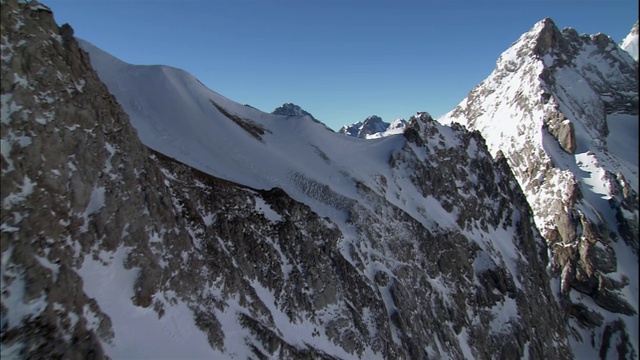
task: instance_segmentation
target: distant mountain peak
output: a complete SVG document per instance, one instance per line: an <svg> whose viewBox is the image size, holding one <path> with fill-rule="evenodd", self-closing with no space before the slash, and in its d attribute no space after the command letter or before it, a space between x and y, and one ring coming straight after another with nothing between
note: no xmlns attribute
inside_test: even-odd
<svg viewBox="0 0 640 360"><path fill-rule="evenodd" d="M397 118L391 122L387 130L400 129L400 128L404 129L405 125L406 127L407 122L405 119L401 118Z"/></svg>
<svg viewBox="0 0 640 360"><path fill-rule="evenodd" d="M407 125L408 122L402 118L396 118L390 123L384 122L381 117L372 114L363 121L359 121L350 125L343 126L339 131L339 133L349 136L370 139L379 138L402 133Z"/></svg>
<svg viewBox="0 0 640 360"><path fill-rule="evenodd" d="M566 42L561 32L551 18L544 18L536 23L532 28L521 36L517 41L512 44L511 49L517 49L517 53L518 57L526 56L532 53L541 57L550 52L554 52L566 50Z"/></svg>
<svg viewBox="0 0 640 360"><path fill-rule="evenodd" d="M295 104L291 103L286 103L273 110L272 114L276 115L291 116L297 116L301 117L303 116L307 116L311 117L314 121L318 121L313 116L313 115L303 109L299 106Z"/></svg>
<svg viewBox="0 0 640 360"><path fill-rule="evenodd" d="M344 134L350 136L362 138L368 138L376 134L385 132L390 126L390 124L382 120L382 118L376 115L371 115L363 121L359 121L350 125L346 125L342 127L339 131L339 133ZM380 137L379 135L374 137Z"/></svg>
<svg viewBox="0 0 640 360"><path fill-rule="evenodd" d="M382 118L376 115L371 115L365 119L365 122L383 122Z"/></svg>
<svg viewBox="0 0 640 360"><path fill-rule="evenodd" d="M384 122L380 116L373 115L366 118L362 126L361 133L365 135L371 135L380 132L385 131L389 127L389 123Z"/></svg>

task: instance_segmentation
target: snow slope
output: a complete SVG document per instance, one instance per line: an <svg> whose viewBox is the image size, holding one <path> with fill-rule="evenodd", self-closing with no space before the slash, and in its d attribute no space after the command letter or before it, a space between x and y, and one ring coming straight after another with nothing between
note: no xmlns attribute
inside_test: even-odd
<svg viewBox="0 0 640 360"><path fill-rule="evenodd" d="M296 184L295 174L303 174L321 183L331 183L333 191L353 198L355 179L367 182L369 177L388 167L386 162L392 151L399 149L403 143L402 137L393 137L373 142L369 142L333 133L323 125L303 116L281 116L264 113L256 109L238 104L208 89L192 76L182 70L164 66L135 66L124 63L86 42L81 42L81 46L90 53L93 64L102 79L119 100L128 114L142 141L151 148L212 175L256 188L269 189L275 187L287 189L294 198L314 202L305 196ZM259 141L227 117L213 105L211 101L223 108L229 113L259 124L265 131Z"/></svg>

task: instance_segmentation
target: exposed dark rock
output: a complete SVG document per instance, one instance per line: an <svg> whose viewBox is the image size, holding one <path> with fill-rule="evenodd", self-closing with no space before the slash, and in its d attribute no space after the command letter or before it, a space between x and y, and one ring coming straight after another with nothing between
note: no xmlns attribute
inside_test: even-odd
<svg viewBox="0 0 640 360"><path fill-rule="evenodd" d="M278 115L291 116L309 116L312 120L317 121L310 113L304 110L299 106L292 103L286 103L273 110L272 114Z"/></svg>
<svg viewBox="0 0 640 360"><path fill-rule="evenodd" d="M575 317L579 322L585 326L593 327L597 327L603 325L604 317L600 314L594 311L589 310L585 305L580 303L576 304L571 303L568 304L567 313L571 316Z"/></svg>

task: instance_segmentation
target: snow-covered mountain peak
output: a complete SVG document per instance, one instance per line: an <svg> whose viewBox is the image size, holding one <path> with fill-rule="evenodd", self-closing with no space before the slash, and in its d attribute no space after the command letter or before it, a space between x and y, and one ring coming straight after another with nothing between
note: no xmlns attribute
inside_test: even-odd
<svg viewBox="0 0 640 360"><path fill-rule="evenodd" d="M629 278L634 277L638 270L637 250L638 246L638 70L637 63L606 34L584 35L571 28L559 31L551 19L544 19L517 40L498 59L495 70L481 83L451 112L438 119L444 123L460 123L482 134L493 156L503 153L534 211L537 225L547 240L553 260L552 269L562 279L559 285L563 303L572 310L571 326L577 335L573 343L576 354L589 358L607 353L608 344L589 343L580 339L599 337L603 327L625 322L621 332L630 339L637 339L637 317L626 317L637 314L638 305L637 296L629 296L625 293L638 288L636 279L629 286L609 281L612 270ZM587 259L579 254L597 252L596 244L610 254L612 260ZM639 353L637 340L620 345L630 353ZM598 288L597 283L611 285Z"/></svg>
<svg viewBox="0 0 640 360"><path fill-rule="evenodd" d="M428 124L433 122L434 120L432 116L427 112L417 112L415 116L412 116L408 122L406 127L408 128L412 128L418 126L419 123L426 123Z"/></svg>
<svg viewBox="0 0 640 360"><path fill-rule="evenodd" d="M561 46L564 44L564 39L560 31L551 18L545 18L534 25L534 27L522 37L529 39L533 37L536 40L531 43L533 51L536 55L541 56L548 52Z"/></svg>
<svg viewBox="0 0 640 360"><path fill-rule="evenodd" d="M366 135L370 135L379 132L385 131L389 127L389 123L384 122L379 116L373 115L366 118L362 126L361 132Z"/></svg>
<svg viewBox="0 0 640 360"><path fill-rule="evenodd" d="M375 134L384 132L388 129L390 124L383 121L379 116L375 115L371 115L363 121L359 121L351 125L346 125L342 127L339 131L339 133L344 134L350 136L362 138L367 138Z"/></svg>
<svg viewBox="0 0 640 360"><path fill-rule="evenodd" d="M608 132L604 114L622 111L637 115L638 109L637 70L634 62L609 36L602 34L584 35L569 27L560 32L551 19L544 19L536 24L499 57L494 72L482 83L470 92L467 100L462 102L451 114L454 118L462 111L467 111L469 116L457 119L470 127L483 113L469 103L479 104L472 99L490 96L513 108L519 108L528 115L535 106L543 112L556 111L559 107L570 106L572 110L562 108L562 112L574 112L573 121L580 120L597 142L604 142ZM569 129L562 130L563 136L558 133L560 127L571 126L563 119L550 128L555 137L560 136L563 149L572 153L576 145ZM511 134L517 133L516 125L514 121L508 126L485 136L492 149L500 146L495 140L507 131ZM495 92L503 88L505 98L501 99ZM578 88L575 84L585 84ZM451 115L442 119L452 119ZM512 91L517 88L522 91Z"/></svg>
<svg viewBox="0 0 640 360"><path fill-rule="evenodd" d="M364 120L366 121L381 122L382 120L382 118L374 114L369 116Z"/></svg>
<svg viewBox="0 0 640 360"><path fill-rule="evenodd" d="M499 58L497 62L497 68L505 67L510 71L515 71L521 63L519 61L532 56L541 57L546 54L550 54L566 51L566 41L561 32L551 18L546 18L539 21L528 31L520 36Z"/></svg>
<svg viewBox="0 0 640 360"><path fill-rule="evenodd" d="M638 61L639 55L639 24L637 20L631 30L629 34L621 41L620 46L621 48L629 53L634 60Z"/></svg>
<svg viewBox="0 0 640 360"><path fill-rule="evenodd" d="M397 118L391 122L387 130L387 131L397 129L404 129L405 125L406 127L407 122L405 119L401 118Z"/></svg>

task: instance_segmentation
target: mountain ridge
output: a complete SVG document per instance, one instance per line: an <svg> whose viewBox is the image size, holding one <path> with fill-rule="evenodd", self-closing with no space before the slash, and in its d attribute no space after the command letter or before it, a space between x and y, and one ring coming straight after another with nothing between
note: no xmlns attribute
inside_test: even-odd
<svg viewBox="0 0 640 360"><path fill-rule="evenodd" d="M41 4L3 0L2 108L2 161L2 356L156 357L161 356L292 358L571 358L570 333L563 317L571 311L599 321L589 308L566 308L547 272L548 249L534 222L534 215L509 162L510 152L493 152L479 131L470 131L459 125L444 126L423 111L410 118L400 135L368 140L337 134L302 114L272 115L237 103L215 93L183 70L161 66L137 66L120 62L86 42L75 43L70 27L59 27ZM625 342L624 323L610 322L604 330L601 351ZM634 200L621 188L621 201ZM34 46L22 46L28 36ZM57 291L74 284L73 291Z"/></svg>
<svg viewBox="0 0 640 360"><path fill-rule="evenodd" d="M586 343L585 338L603 338L602 333L620 331L619 356L638 356L638 343L632 340L637 337L637 283L633 278L637 272L638 226L637 192L638 188L638 160L622 148L637 148L638 116L638 65L606 35L580 35L570 27L560 31L550 19L543 19L514 43L498 59L495 70L482 82L452 111L438 120L444 123L457 122L482 133L492 154L504 154L513 170L533 209L538 227L547 241L553 259L552 268L558 278L561 301L571 315L570 326L576 334L572 341L573 352L583 357L605 357L610 349L608 341Z"/></svg>

